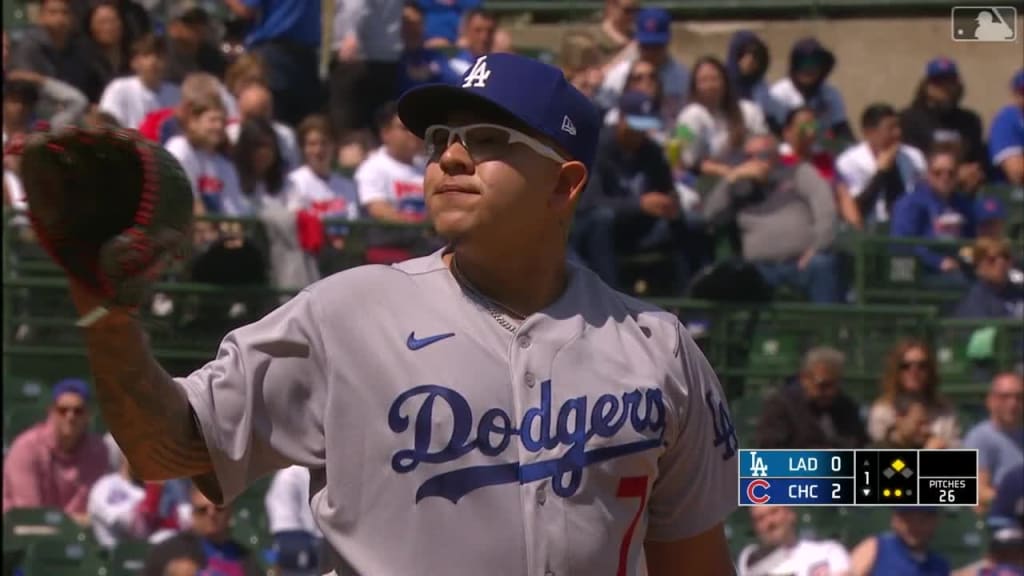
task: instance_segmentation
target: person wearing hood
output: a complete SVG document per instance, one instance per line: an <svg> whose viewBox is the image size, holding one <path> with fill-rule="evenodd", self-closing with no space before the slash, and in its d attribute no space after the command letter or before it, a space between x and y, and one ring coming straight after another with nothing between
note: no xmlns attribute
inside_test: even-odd
<svg viewBox="0 0 1024 576"><path fill-rule="evenodd" d="M986 170L986 149L981 118L974 111L961 107L965 90L955 62L949 58L939 57L927 63L925 75L919 83L912 104L901 112L901 124L904 142L921 150L927 150L936 145L956 146L960 150L961 160L958 177L961 185L965 190L974 191L983 183Z"/></svg>
<svg viewBox="0 0 1024 576"><path fill-rule="evenodd" d="M728 51L727 68L730 81L739 100L751 102L759 106L770 126L777 134L781 129L781 125L776 119L786 115L776 113L776 104L770 93L765 77L770 64L770 54L767 46L760 37L750 30L739 30L731 38Z"/></svg>
<svg viewBox="0 0 1024 576"><path fill-rule="evenodd" d="M793 46L790 55L789 74L772 85L770 89L770 94L775 103L774 120L781 127L786 115L792 109L806 105L815 110L816 117L826 139L844 141L854 140L848 121L844 99L839 90L827 81L835 66L835 56L816 39L811 37L798 40Z"/></svg>
<svg viewBox="0 0 1024 576"><path fill-rule="evenodd" d="M918 183L913 191L899 198L893 205L891 235L897 237L936 240L957 240L973 238L975 234L974 212L972 202L958 192L956 176L959 164L956 153L949 149L939 148L929 154L925 178ZM926 278L929 276L943 284L967 284L955 253L956 245L952 245L950 252L928 246L913 247L913 253L924 270Z"/></svg>

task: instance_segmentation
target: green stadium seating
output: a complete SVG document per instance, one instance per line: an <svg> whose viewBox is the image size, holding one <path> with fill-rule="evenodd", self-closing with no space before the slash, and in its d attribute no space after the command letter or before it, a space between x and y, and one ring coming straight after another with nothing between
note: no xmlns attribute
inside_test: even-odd
<svg viewBox="0 0 1024 576"><path fill-rule="evenodd" d="M940 552L949 559L953 566L960 566L977 559L983 556L986 542L984 524L971 508L947 508L942 510L942 518L932 543L932 548Z"/></svg>
<svg viewBox="0 0 1024 576"><path fill-rule="evenodd" d="M87 543L53 538L55 539L41 539L30 544L27 549L24 562L24 576L80 576L97 574L100 566L100 561L95 549Z"/></svg>
<svg viewBox="0 0 1024 576"><path fill-rule="evenodd" d="M133 576L140 573L144 565L146 557L151 547L148 542L141 540L126 540L118 543L116 547L109 553L109 559L101 570L99 576Z"/></svg>
<svg viewBox="0 0 1024 576"><path fill-rule="evenodd" d="M726 537L728 539L731 556L735 558L742 550L747 545L757 543L757 538L748 511L741 509L730 515L725 524Z"/></svg>

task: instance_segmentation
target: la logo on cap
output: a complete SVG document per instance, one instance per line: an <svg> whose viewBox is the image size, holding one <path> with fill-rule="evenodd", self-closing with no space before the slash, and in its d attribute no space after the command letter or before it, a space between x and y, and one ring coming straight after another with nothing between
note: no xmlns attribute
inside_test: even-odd
<svg viewBox="0 0 1024 576"><path fill-rule="evenodd" d="M577 132L574 124L566 114L563 118L561 130L573 136L576 136Z"/></svg>
<svg viewBox="0 0 1024 576"><path fill-rule="evenodd" d="M476 61L473 66L464 79L463 88L478 87L478 88L485 87L491 73L487 66L486 62L487 56L481 56Z"/></svg>

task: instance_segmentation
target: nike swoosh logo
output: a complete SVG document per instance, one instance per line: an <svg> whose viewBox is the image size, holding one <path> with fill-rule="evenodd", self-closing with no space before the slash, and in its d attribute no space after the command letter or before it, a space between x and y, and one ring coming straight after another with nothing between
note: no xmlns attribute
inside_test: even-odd
<svg viewBox="0 0 1024 576"><path fill-rule="evenodd" d="M454 333L447 333L434 335L419 339L415 338L415 332L411 332L409 335L406 343L409 350L416 351L437 342L454 336Z"/></svg>

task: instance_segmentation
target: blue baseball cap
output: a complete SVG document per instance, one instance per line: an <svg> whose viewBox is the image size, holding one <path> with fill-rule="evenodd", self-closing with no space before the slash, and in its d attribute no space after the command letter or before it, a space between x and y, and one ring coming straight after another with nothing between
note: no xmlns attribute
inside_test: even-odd
<svg viewBox="0 0 1024 576"><path fill-rule="evenodd" d="M75 378L68 378L58 381L54 386L52 392L52 398L55 400L65 393L73 393L78 395L85 400L89 400L89 388L87 383L83 380Z"/></svg>
<svg viewBox="0 0 1024 576"><path fill-rule="evenodd" d="M983 223L994 220L1004 220L1006 217L1006 208L1002 201L996 197L984 197L976 200L975 205L975 220L979 223Z"/></svg>
<svg viewBox="0 0 1024 576"><path fill-rule="evenodd" d="M645 8L637 12L635 23L635 39L639 45L663 45L668 44L671 38L671 16L666 10L658 8Z"/></svg>
<svg viewBox="0 0 1024 576"><path fill-rule="evenodd" d="M959 77L958 67L952 59L945 57L938 57L929 61L926 67L926 78L931 79L941 77Z"/></svg>
<svg viewBox="0 0 1024 576"><path fill-rule="evenodd" d="M663 123L658 114L658 110L652 97L645 93L633 91L624 93L620 99L618 108L620 115L631 129L644 132L663 129Z"/></svg>
<svg viewBox="0 0 1024 576"><path fill-rule="evenodd" d="M589 170L594 158L601 121L597 110L590 100L569 83L559 69L531 58L513 54L495 53L478 58L458 85L430 84L410 89L398 101L398 115L405 126L422 139L428 126L447 123L452 112L475 111L494 118L498 123L549 139L571 158L584 164Z"/></svg>
<svg viewBox="0 0 1024 576"><path fill-rule="evenodd" d="M1024 94L1024 67L1013 76L1011 82L1011 86L1013 91L1018 92Z"/></svg>

